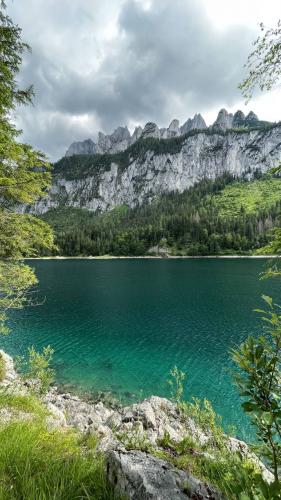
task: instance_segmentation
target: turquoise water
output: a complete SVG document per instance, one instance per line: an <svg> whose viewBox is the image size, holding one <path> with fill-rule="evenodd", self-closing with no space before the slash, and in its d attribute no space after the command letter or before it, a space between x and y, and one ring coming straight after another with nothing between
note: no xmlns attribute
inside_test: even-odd
<svg viewBox="0 0 281 500"><path fill-rule="evenodd" d="M132 400L152 394L169 396L169 387L166 382L170 369L175 365L188 374L185 395L188 399L193 395L210 399L218 412L223 416L225 424L236 424L238 437L248 438L251 432L247 419L240 410L240 399L231 381L229 349L237 345L250 334L258 334L262 326L253 308L261 305L260 296L262 292L278 298L279 282L259 281L258 276L265 266L265 260L237 259L202 259L184 260L95 260L32 261L40 281L37 297L43 304L13 313L12 323L13 333L7 338L1 339L2 346L12 354L23 354L31 343L38 348L51 343L55 350L55 364L58 383L71 384L85 391L108 390L124 401Z"/></svg>

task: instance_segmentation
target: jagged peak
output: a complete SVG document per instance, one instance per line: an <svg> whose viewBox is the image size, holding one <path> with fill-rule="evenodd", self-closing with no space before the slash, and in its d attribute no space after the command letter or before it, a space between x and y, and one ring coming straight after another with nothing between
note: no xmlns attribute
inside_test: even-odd
<svg viewBox="0 0 281 500"><path fill-rule="evenodd" d="M188 118L184 124L182 125L180 129L182 134L184 134L188 132L193 129L203 129L207 128L205 121L200 113L196 114L195 114L193 118Z"/></svg>
<svg viewBox="0 0 281 500"><path fill-rule="evenodd" d="M233 119L234 118L232 113L228 113L228 111L224 108L222 108L219 112L215 121L213 125L213 128L224 131L232 127Z"/></svg>
<svg viewBox="0 0 281 500"><path fill-rule="evenodd" d="M65 154L65 156L71 156L79 154L94 154L96 151L96 144L92 141L93 140L89 138L82 141L75 141L70 145Z"/></svg>
<svg viewBox="0 0 281 500"><path fill-rule="evenodd" d="M153 122L147 122L143 129L141 126L136 126L132 136L127 126L118 126L112 133L107 135L102 132L98 132L98 139L96 144L92 139L87 139L83 141L73 142L66 152L66 157L75 154L113 153L122 151L141 138L152 137L159 139L165 139L183 135L194 129L204 129L208 128L203 117L200 113L196 113L192 118L188 118L181 127L179 121L175 117L168 127L159 129L157 124ZM256 114L251 110L246 117L241 110L237 110L234 114L230 113L223 107L219 112L215 121L211 127L213 130L222 131L232 128L246 127L245 128L258 126L259 120Z"/></svg>
<svg viewBox="0 0 281 500"><path fill-rule="evenodd" d="M152 122L147 122L142 132L141 138L150 137L160 138L160 131L156 123Z"/></svg>

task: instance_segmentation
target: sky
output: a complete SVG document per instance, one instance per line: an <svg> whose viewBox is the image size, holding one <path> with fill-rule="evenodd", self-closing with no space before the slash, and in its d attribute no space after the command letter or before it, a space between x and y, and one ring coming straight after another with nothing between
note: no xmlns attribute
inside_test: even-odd
<svg viewBox="0 0 281 500"><path fill-rule="evenodd" d="M154 121L161 127L167 126L176 117L182 123L199 111L209 125L214 121L220 108L225 108L234 113L238 108L247 113L252 109L262 120L281 121L281 108L276 105L280 98L280 86L265 94L257 93L246 107L238 87L245 71L244 66L253 43L259 32L259 23L263 22L266 26L273 27L281 16L281 0L68 0L7 0L7 12L23 31L23 39L31 45L32 53L25 55L22 69L18 78L20 85L34 84L35 96L32 107L21 107L16 110L14 121L23 131L23 140L46 153L52 161L59 159L73 141L89 138L96 139L99 130L109 134L119 125L127 125L131 132L137 124L144 126L147 121Z"/></svg>

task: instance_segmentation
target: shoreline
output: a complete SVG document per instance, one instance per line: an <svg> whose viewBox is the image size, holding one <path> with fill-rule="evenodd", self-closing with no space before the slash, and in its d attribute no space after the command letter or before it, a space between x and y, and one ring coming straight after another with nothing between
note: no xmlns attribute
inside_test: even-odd
<svg viewBox="0 0 281 500"><path fill-rule="evenodd" d="M160 256L162 255L156 256L114 256L110 255L94 256L62 256L28 257L24 258L24 260L137 260L142 259L149 260L153 259L162 260L187 259L273 259L277 259L281 258L281 255L237 255L214 255L178 256Z"/></svg>

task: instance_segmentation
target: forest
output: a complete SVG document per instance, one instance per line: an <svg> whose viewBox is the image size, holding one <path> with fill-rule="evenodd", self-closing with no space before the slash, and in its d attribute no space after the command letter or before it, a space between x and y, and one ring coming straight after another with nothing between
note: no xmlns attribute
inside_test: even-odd
<svg viewBox="0 0 281 500"><path fill-rule="evenodd" d="M52 254L71 256L98 256L102 255L131 256L160 254L175 255L207 255L238 254L245 255L254 253L267 244L272 236L272 228L280 226L281 196L281 180L278 176L264 175L256 171L250 181L248 173L240 180L227 173L215 180L204 179L183 193L173 192L156 196L151 203L133 208L123 205L104 213L95 213L82 209L66 207L51 210L40 217L54 228L56 247ZM41 255L50 255L50 250L42 250Z"/></svg>

